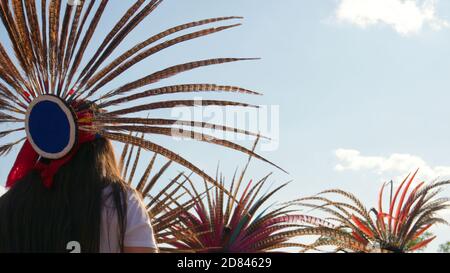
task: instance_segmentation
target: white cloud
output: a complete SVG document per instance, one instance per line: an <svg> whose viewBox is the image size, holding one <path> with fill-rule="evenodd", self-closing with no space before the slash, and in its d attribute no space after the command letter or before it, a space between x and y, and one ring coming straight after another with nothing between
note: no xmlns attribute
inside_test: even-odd
<svg viewBox="0 0 450 273"><path fill-rule="evenodd" d="M440 18L436 14L436 0L341 0L335 15L339 21L344 22L351 23L363 28L380 24L385 24L391 27L400 34L405 36L419 33L426 25L435 30L439 30L450 26L449 22Z"/></svg>
<svg viewBox="0 0 450 273"><path fill-rule="evenodd" d="M408 173L413 172L420 167L420 179L428 180L441 179L446 179L450 177L450 166L431 166L418 156L407 154L393 154L387 157L379 156L363 156L358 150L340 149L335 152L335 154L340 163L335 166L335 170L340 171L352 170L353 171L362 171L366 170L375 172L380 175L390 174L397 175L402 175L397 178L404 178L404 175Z"/></svg>

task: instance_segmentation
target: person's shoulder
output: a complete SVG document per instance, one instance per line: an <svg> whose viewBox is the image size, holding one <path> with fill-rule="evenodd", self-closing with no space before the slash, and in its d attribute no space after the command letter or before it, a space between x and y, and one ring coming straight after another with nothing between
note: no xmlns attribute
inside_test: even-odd
<svg viewBox="0 0 450 273"><path fill-rule="evenodd" d="M127 186L126 189L128 199L133 200L140 200L142 199L141 194L140 192L139 192L135 189L131 187Z"/></svg>
<svg viewBox="0 0 450 273"><path fill-rule="evenodd" d="M141 193L137 191L137 190L130 187L127 190L127 204L128 210L129 212L144 211L146 210L145 207Z"/></svg>
<svg viewBox="0 0 450 273"><path fill-rule="evenodd" d="M121 194L123 199L122 200L127 203L127 205L139 203L141 199L141 194L137 191L128 185L115 185L111 184L106 186L102 189L102 196L103 204L107 207L114 207L113 202L114 204L114 192L118 189L115 189L115 186L118 186L120 194Z"/></svg>
<svg viewBox="0 0 450 273"><path fill-rule="evenodd" d="M0 198L5 192L6 194L6 189L2 186L0 186Z"/></svg>
<svg viewBox="0 0 450 273"><path fill-rule="evenodd" d="M128 214L143 211L147 210L146 209L143 198L141 193L128 185L124 185L122 186L124 197L123 199L126 204ZM113 198L113 194L114 190L113 185L108 185L103 189L102 193L103 199L103 203L106 208L115 208Z"/></svg>

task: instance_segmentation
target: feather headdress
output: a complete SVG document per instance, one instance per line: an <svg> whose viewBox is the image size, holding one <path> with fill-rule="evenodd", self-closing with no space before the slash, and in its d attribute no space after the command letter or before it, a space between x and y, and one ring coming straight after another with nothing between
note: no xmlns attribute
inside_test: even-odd
<svg viewBox="0 0 450 273"><path fill-rule="evenodd" d="M142 118L136 115L146 111L196 105L194 100L158 100L158 95L203 92L230 92L257 95L257 92L234 86L213 84L184 84L154 88L143 91L138 90L175 75L198 68L251 59L237 58L223 58L200 60L167 67L141 78L133 80L113 90L108 90L108 83L126 75L130 68L162 50L183 42L226 30L241 24L233 24L217 27L208 27L182 35L176 35L184 31L214 23L242 19L239 17L227 17L208 19L180 25L149 37L123 53L114 58L117 48L132 31L164 1L160 0L136 0L111 29L92 54L86 54L102 19L107 12L109 1L67 0L36 1L24 0L0 0L0 16L9 37L15 59L1 42L0 47L0 123L15 124L14 128L0 132L0 156L5 155L16 145L26 141L22 153L41 159L60 160L68 157L79 144L99 136L130 145L134 145L161 155L193 171L209 182L221 186L200 169L176 153L147 138L152 135L173 136L172 128L179 121L170 119ZM183 133L194 139L230 148L269 162L247 148L226 140L195 132L195 128L213 125L191 121L180 121L191 129ZM205 100L202 105L254 107L252 105L231 101ZM222 126L216 126L221 130L254 136L251 132ZM146 134L145 138L138 137L138 133Z"/></svg>
<svg viewBox="0 0 450 273"><path fill-rule="evenodd" d="M408 175L395 191L392 183L386 199L385 191L388 184L384 184L379 193L377 208L367 209L356 196L349 192L337 189L327 190L317 195L297 200L293 202L300 206L320 211L329 216L325 219L332 222L334 226L324 226L315 222L308 223L310 227L294 232L298 236L307 236L316 235L321 236L317 241L305 248L305 250L316 250L321 247L328 246L336 247L338 251L365 252L379 252L383 253L398 252L414 252L427 246L435 237L423 238L427 231L436 224L448 224L442 216L443 212L450 207L449 199L436 196L448 185L450 181L433 182L428 184L424 182L413 184L417 171L412 175ZM331 194L345 199L330 198Z"/></svg>

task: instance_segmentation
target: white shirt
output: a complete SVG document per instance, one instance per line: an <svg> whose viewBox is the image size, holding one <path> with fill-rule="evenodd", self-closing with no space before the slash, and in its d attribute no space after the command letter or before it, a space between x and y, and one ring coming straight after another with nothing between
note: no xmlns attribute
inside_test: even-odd
<svg viewBox="0 0 450 273"><path fill-rule="evenodd" d="M134 190L129 190L127 195L126 229L124 241L124 247L134 247L157 248L153 230L149 216L139 194ZM100 253L120 253L119 240L119 229L117 213L111 194L111 187L107 187L103 193L104 198L100 231Z"/></svg>

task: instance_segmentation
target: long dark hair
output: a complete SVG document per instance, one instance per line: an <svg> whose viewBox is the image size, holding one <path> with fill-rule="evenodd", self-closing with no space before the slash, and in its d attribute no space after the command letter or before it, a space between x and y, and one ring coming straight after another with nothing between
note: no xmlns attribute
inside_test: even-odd
<svg viewBox="0 0 450 273"><path fill-rule="evenodd" d="M121 179L111 143L102 137L92 142L83 144L71 161L62 167L54 177L54 183L51 189L45 188L38 173L32 172L19 182L0 198L0 252L67 252L67 244L73 241L80 242L81 252L99 252L103 193L103 189L108 186L112 188L111 194L116 208L119 226L118 234L120 247L122 251L126 224L126 185Z"/></svg>

